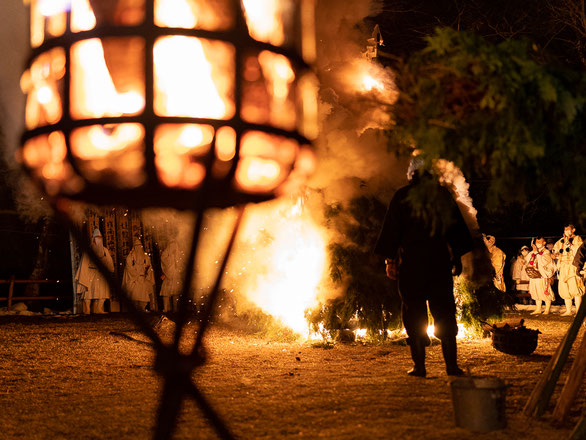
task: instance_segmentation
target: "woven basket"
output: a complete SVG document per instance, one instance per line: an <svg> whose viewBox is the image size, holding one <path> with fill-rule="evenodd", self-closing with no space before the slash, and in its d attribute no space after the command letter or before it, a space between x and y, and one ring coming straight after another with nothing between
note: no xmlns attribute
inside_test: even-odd
<svg viewBox="0 0 586 440"><path fill-rule="evenodd" d="M497 350L508 354L517 355L528 355L534 352L538 343L539 330L528 329L524 327L512 329L494 329L492 332L492 345Z"/></svg>

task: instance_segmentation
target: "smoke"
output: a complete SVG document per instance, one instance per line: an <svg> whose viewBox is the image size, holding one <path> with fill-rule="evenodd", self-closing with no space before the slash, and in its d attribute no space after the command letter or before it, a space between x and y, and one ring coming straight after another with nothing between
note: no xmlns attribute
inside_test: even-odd
<svg viewBox="0 0 586 440"><path fill-rule="evenodd" d="M317 69L321 84L320 95L320 136L317 142L319 166L309 185L324 191L326 203L345 203L360 194L369 193L382 195L388 199L395 190L406 182L405 173L409 158L400 158L390 151L389 143L383 131L392 127L390 107L398 96L391 71L367 59L365 55L367 43L374 29L364 26L364 19L379 12L382 4L377 1L345 1L325 0L318 3L318 52Z"/></svg>
<svg viewBox="0 0 586 440"><path fill-rule="evenodd" d="M476 232L480 230L477 219L477 210L474 208L472 199L469 194L469 185L462 172L453 162L444 159L440 159L435 162L435 166L440 174L440 182L449 188L451 188L463 216L470 231Z"/></svg>
<svg viewBox="0 0 586 440"><path fill-rule="evenodd" d="M24 104L25 100L19 86L20 78L26 60L28 49L27 17L26 10L21 0L3 0L0 18L0 52L4 60L0 75L0 107L1 135L0 142L4 163L6 167L6 181L11 187L18 212L23 219L34 222L43 217L50 216L51 211L45 198L38 189L23 172L15 160L15 153L20 143L19 138L24 128Z"/></svg>

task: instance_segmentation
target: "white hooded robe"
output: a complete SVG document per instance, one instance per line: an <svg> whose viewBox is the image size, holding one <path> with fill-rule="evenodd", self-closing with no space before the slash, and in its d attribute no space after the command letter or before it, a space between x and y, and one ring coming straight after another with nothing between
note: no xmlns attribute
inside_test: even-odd
<svg viewBox="0 0 586 440"><path fill-rule="evenodd" d="M166 297L171 296L177 296L181 294L182 284L183 256L176 242L172 240L161 255L161 265L162 271L165 277L161 287L160 296Z"/></svg>
<svg viewBox="0 0 586 440"><path fill-rule="evenodd" d="M135 241L133 248L126 258L122 286L129 294L132 301L150 302L153 296L155 287L154 276L150 256L144 250L140 241Z"/></svg>
<svg viewBox="0 0 586 440"><path fill-rule="evenodd" d="M84 253L79 266L76 272L75 279L77 285L76 288L77 293L80 293L82 300L102 299L106 299L110 298L110 291L107 282L105 278L91 260L89 256ZM112 257L106 247L98 244L94 238L92 241L92 248L109 271L113 273L114 267Z"/></svg>

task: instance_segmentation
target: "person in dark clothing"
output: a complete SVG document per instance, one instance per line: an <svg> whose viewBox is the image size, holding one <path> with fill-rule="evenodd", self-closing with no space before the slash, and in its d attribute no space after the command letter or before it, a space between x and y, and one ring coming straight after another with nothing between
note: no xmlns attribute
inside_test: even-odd
<svg viewBox="0 0 586 440"><path fill-rule="evenodd" d="M428 319L427 312L427 303L434 319L435 335L441 340L442 350L448 375L462 375L463 371L458 367L456 337L458 330L456 319L456 309L453 291L453 274L460 274L462 269L461 256L473 250L473 240L456 203L450 191L438 183L436 178L430 174L416 171L409 185L397 190L389 205L381 232L375 248L376 253L386 258L387 274L391 279L398 279L399 292L402 299L402 316L407 335L414 366L407 374L414 376L425 377L425 347L430 344L427 334ZM430 189L433 193L433 206L425 206L429 216L423 216L415 211L410 201L410 196L415 192Z"/></svg>

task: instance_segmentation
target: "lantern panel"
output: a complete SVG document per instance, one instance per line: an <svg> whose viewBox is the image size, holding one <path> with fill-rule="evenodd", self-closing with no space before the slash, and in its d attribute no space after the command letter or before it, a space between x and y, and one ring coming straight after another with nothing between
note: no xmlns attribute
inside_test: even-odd
<svg viewBox="0 0 586 440"><path fill-rule="evenodd" d="M154 138L154 149L156 153L166 150L172 150L179 154L185 154L201 156L205 155L209 151L213 138L214 132L214 128L208 125L194 124L161 124L156 128Z"/></svg>
<svg viewBox="0 0 586 440"><path fill-rule="evenodd" d="M215 152L215 159L212 166L212 174L215 179L222 179L226 177L231 170L236 152L236 132L231 126L222 126L216 131Z"/></svg>
<svg viewBox="0 0 586 440"><path fill-rule="evenodd" d="M298 144L295 140L281 136L269 134L258 131L249 131L243 134L240 151L240 160L235 173L236 184L241 190L252 193L270 191L274 189L285 180L291 169L298 150Z"/></svg>
<svg viewBox="0 0 586 440"><path fill-rule="evenodd" d="M46 125L58 123L61 120L63 112L62 104L63 84L63 79L65 72L65 51L61 48L54 48L38 56L32 63L30 69L24 72L21 78L21 89L27 94L25 116L26 128L31 129Z"/></svg>
<svg viewBox="0 0 586 440"><path fill-rule="evenodd" d="M169 187L192 189L200 185L206 174L205 166L201 162L206 153L210 150L214 134L214 128L208 125L194 124L162 124L156 128L154 138L155 163L158 176L162 183Z"/></svg>
<svg viewBox="0 0 586 440"><path fill-rule="evenodd" d="M66 149L65 138L62 132L57 131L49 134L45 134L34 137L25 142L22 151L22 159L26 166L32 170L33 175L43 183L45 189L49 195L55 195L61 192L68 194L74 194L82 190L85 182L74 172L72 167L66 160Z"/></svg>
<svg viewBox="0 0 586 440"><path fill-rule="evenodd" d="M300 31L301 37L301 51L303 59L308 63L313 63L316 58L316 39L315 20L316 0L301 0L300 8L301 24L300 22L301 27Z"/></svg>
<svg viewBox="0 0 586 440"><path fill-rule="evenodd" d="M278 46L287 46L292 47L296 45L295 36L298 35L295 31L295 20L297 16L297 1L293 0L242 0L243 9L250 36L258 41L269 43Z"/></svg>
<svg viewBox="0 0 586 440"><path fill-rule="evenodd" d="M155 129L154 140L155 163L158 176L162 183L169 187L192 189L200 185L206 174L205 167L201 162L206 153L210 150L214 134L214 128L208 125L196 124L161 124Z"/></svg>
<svg viewBox="0 0 586 440"><path fill-rule="evenodd" d="M287 130L295 130L297 118L296 112L295 85L296 76L288 57L268 51L262 51L256 56L248 56L245 61L243 89L242 118L248 122L270 125Z"/></svg>
<svg viewBox="0 0 586 440"><path fill-rule="evenodd" d="M315 155L310 145L303 145L300 149L295 162L293 169L284 183L280 185L277 191L277 195L290 194L297 190L306 182L310 175L314 173L316 166L316 160Z"/></svg>
<svg viewBox="0 0 586 440"><path fill-rule="evenodd" d="M235 113L234 94L235 49L230 43L183 36L160 37L154 44L154 71L155 75L154 108L156 114L160 116L171 116L230 119Z"/></svg>
<svg viewBox="0 0 586 440"><path fill-rule="evenodd" d="M142 125L137 123L124 123L120 124L92 125L72 130L70 138L71 150L76 160L76 164L84 176L91 182L100 183L121 188L133 188L142 185L146 179L144 168L144 129Z"/></svg>
<svg viewBox="0 0 586 440"><path fill-rule="evenodd" d="M93 29L97 26L108 25L129 26L141 24L144 20L145 16L145 0L71 0L71 31L76 32L85 31Z"/></svg>
<svg viewBox="0 0 586 440"><path fill-rule="evenodd" d="M215 148L216 157L221 161L227 162L232 160L234 158L236 150L236 132L232 127L226 126L218 128L216 137Z"/></svg>
<svg viewBox="0 0 586 440"><path fill-rule="evenodd" d="M313 73L309 72L303 75L299 80L297 85L298 87L297 101L299 117L298 131L309 139L316 139L318 132L318 105L317 101L318 87L318 81L316 77Z"/></svg>
<svg viewBox="0 0 586 440"><path fill-rule="evenodd" d="M73 119L94 118L109 116L135 115L143 111L145 103L144 90L144 41L136 36L128 38L108 38L101 40L96 38L80 41L72 45L71 52L71 115Z"/></svg>
<svg viewBox="0 0 586 440"><path fill-rule="evenodd" d="M63 35L66 29L66 16L67 2L64 0L31 0L30 13L30 41L33 48L40 46L46 39Z"/></svg>
<svg viewBox="0 0 586 440"><path fill-rule="evenodd" d="M218 31L230 29L234 26L235 20L233 8L232 9L233 0L155 0L154 5L154 24L161 27L172 27L190 29L200 29L212 31Z"/></svg>

